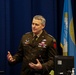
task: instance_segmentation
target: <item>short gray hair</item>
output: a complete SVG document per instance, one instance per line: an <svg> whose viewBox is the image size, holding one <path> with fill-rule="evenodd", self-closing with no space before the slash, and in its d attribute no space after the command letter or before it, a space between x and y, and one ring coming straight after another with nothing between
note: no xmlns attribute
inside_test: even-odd
<svg viewBox="0 0 76 75"><path fill-rule="evenodd" d="M42 23L40 24L45 25L46 21L44 17L40 15L37 15L32 18L34 19L41 20Z"/></svg>

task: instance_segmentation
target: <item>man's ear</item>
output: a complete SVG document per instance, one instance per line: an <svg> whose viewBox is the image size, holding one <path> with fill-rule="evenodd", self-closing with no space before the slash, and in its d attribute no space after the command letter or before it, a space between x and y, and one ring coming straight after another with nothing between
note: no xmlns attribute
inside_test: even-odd
<svg viewBox="0 0 76 75"><path fill-rule="evenodd" d="M43 25L43 30L45 27L45 25Z"/></svg>

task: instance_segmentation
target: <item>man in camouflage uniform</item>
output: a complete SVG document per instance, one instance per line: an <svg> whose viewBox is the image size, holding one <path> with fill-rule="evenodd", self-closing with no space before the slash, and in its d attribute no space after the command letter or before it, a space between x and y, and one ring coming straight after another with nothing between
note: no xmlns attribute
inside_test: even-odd
<svg viewBox="0 0 76 75"><path fill-rule="evenodd" d="M23 62L22 63L21 75L49 75L49 73L54 67L54 62L53 60L55 55L57 55L56 41L53 36L50 35L44 30L46 21L44 17L40 15L37 15L33 17L32 24L32 32L29 32L23 35L20 43L18 52L17 52L13 57L9 51L8 50L7 58L10 63L11 64L15 64L19 62Z"/></svg>

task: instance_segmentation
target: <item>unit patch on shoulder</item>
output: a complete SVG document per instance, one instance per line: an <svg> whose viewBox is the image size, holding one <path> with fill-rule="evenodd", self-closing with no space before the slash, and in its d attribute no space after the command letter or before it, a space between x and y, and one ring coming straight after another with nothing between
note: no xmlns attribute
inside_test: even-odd
<svg viewBox="0 0 76 75"><path fill-rule="evenodd" d="M56 41L57 40L53 39L53 47L56 49L57 48Z"/></svg>

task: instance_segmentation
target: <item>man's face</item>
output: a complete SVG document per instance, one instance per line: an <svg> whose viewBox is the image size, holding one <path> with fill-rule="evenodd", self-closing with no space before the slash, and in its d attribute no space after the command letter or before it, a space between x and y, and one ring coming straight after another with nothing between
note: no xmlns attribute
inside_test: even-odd
<svg viewBox="0 0 76 75"><path fill-rule="evenodd" d="M42 29L46 26L41 24L41 20L33 19L32 24L32 32L36 34L38 34L41 30L42 32Z"/></svg>

